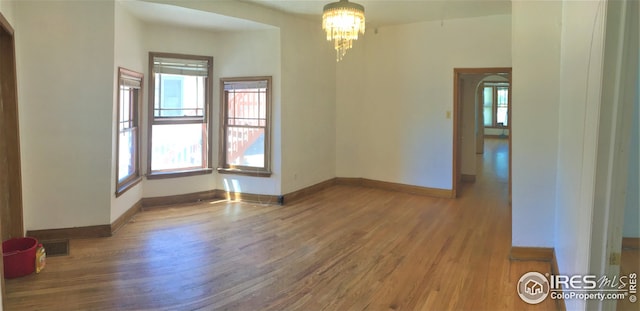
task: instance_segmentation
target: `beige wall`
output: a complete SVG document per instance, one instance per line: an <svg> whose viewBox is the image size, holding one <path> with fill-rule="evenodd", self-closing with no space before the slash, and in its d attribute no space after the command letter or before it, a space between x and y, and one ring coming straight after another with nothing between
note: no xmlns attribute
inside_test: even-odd
<svg viewBox="0 0 640 311"><path fill-rule="evenodd" d="M111 131L112 135L111 176L110 181L111 185L110 192L111 199L110 222L114 221L121 215L142 198L144 182L138 184L117 198L115 197L116 183L117 133L116 121L117 119L117 90L118 67L121 67L143 73L146 78L147 57L147 53L143 46L144 35L141 22L133 16L122 6L121 2L115 2L114 14L115 24L114 60L113 79L114 86L112 116L112 126ZM141 140L142 148L141 152L146 156L146 140ZM145 88L142 95L144 103L147 97L147 93ZM148 83L143 83L144 87ZM143 126L147 122L142 122Z"/></svg>
<svg viewBox="0 0 640 311"><path fill-rule="evenodd" d="M0 12L9 22L9 23L13 24L13 6L11 1L7 0L0 0Z"/></svg>
<svg viewBox="0 0 640 311"><path fill-rule="evenodd" d="M336 82L336 65L332 42L328 42L317 22L293 18L288 20L281 26L282 32L282 101L282 193L288 193L335 177L336 155Z"/></svg>
<svg viewBox="0 0 640 311"><path fill-rule="evenodd" d="M562 11L561 3L548 1L512 1L512 45L513 67L512 106L512 129L513 133L512 150L512 246L553 247L554 241L554 221L558 140L559 79L560 71L560 48Z"/></svg>
<svg viewBox="0 0 640 311"><path fill-rule="evenodd" d="M110 216L112 111L114 86L114 28L114 2L49 2L13 1L16 37L19 105L25 228L29 230L109 224Z"/></svg>
<svg viewBox="0 0 640 311"><path fill-rule="evenodd" d="M377 32L369 30L362 40L355 42L354 51L349 51L344 60L338 64L337 75L337 175L341 177L362 177L379 180L435 188L452 189L452 138L453 124L452 119L446 117L448 111L453 112L453 69L469 67L511 67L511 20L509 14L483 17L409 24L379 28Z"/></svg>
<svg viewBox="0 0 640 311"><path fill-rule="evenodd" d="M32 189L25 194L25 223L28 230L107 224L117 218L141 198L188 193L219 188L250 193L278 195L335 177L335 64L330 44L324 41L320 31L317 36L308 36L318 28L313 22L242 3L227 3L215 6L210 3L189 3L213 11L233 11L233 15L278 25L265 30L221 33L198 29L150 24L137 20L117 2L21 2L16 5L21 36L18 42L21 115L25 188ZM267 178L215 174L175 179L144 181L120 197L115 199L115 98L117 66L121 66L143 72L147 77L147 51L156 51L206 55L214 56L214 131L211 138L215 167L217 163L219 94L219 77L273 75L273 177ZM146 166L146 134L143 128L143 171ZM79 91L75 98L68 100L66 94ZM283 164L283 154L287 154L287 166ZM47 29L52 34L43 35L42 29ZM66 72L61 78L56 76L57 72ZM146 104L147 90L142 93ZM53 123L48 117L58 118Z"/></svg>

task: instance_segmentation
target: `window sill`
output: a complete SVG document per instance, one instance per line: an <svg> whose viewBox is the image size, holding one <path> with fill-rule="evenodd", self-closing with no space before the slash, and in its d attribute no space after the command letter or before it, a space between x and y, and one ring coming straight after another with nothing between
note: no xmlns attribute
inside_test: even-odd
<svg viewBox="0 0 640 311"><path fill-rule="evenodd" d="M258 177L269 177L273 174L272 173L271 171L261 170L249 170L234 168L218 168L217 171L221 174L229 174L240 175Z"/></svg>
<svg viewBox="0 0 640 311"><path fill-rule="evenodd" d="M145 175L148 180L158 179L162 179L175 178L192 176L210 174L214 171L212 168L206 168L204 169L186 170L182 171L160 172L155 172Z"/></svg>
<svg viewBox="0 0 640 311"><path fill-rule="evenodd" d="M120 196L130 189L132 188L139 183L142 179L140 176L136 178L126 182L120 185L117 185L116 194L115 192L116 198Z"/></svg>

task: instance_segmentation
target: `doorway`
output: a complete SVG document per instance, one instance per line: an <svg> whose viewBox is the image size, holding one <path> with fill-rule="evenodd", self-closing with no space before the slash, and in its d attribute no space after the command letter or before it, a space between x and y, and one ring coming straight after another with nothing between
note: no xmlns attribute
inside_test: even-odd
<svg viewBox="0 0 640 311"><path fill-rule="evenodd" d="M452 186L453 198L461 195L462 182L466 181L475 182L476 170L476 155L484 152L485 137L491 137L498 140L490 146L500 145L500 138L506 143L507 152L501 152L502 158L508 158L497 164L508 167L507 172L508 198L511 202L511 143L512 139L511 126L511 93L512 85L511 80L512 68L454 68L454 107L453 118L454 122L453 149L453 171Z"/></svg>

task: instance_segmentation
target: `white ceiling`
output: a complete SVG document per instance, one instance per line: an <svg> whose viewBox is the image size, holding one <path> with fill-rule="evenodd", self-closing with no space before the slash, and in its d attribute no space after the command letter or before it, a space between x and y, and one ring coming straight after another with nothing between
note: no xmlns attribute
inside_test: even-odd
<svg viewBox="0 0 640 311"><path fill-rule="evenodd" d="M365 7L365 15L368 28L424 21L432 21L504 14L511 14L511 0L353 0ZM271 26L246 20L198 10L172 5L142 1L119 0L120 4L135 16L146 22L160 23L212 30L221 31L252 30L274 28ZM310 19L315 19L320 22L323 6L337 0L214 0L208 1L238 1L261 6Z"/></svg>
<svg viewBox="0 0 640 311"><path fill-rule="evenodd" d="M165 4L140 1L121 1L118 2L128 11L141 20L152 23L158 23L221 31L254 30L274 28L273 26L263 24L251 21L203 11Z"/></svg>
<svg viewBox="0 0 640 311"><path fill-rule="evenodd" d="M368 24L374 27L389 25L418 22L494 15L511 14L511 0L505 0L353 0L365 7L365 17ZM338 0L237 0L239 1L252 3L292 14L302 15L307 17L320 19L324 5Z"/></svg>

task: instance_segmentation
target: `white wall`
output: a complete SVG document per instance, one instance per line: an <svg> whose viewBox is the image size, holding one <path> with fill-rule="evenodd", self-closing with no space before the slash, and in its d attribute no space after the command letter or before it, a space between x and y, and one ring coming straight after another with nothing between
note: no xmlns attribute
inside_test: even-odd
<svg viewBox="0 0 640 311"><path fill-rule="evenodd" d="M105 1L97 2L49 2L15 1L13 15L16 31L18 83L25 227L29 230L98 225L109 223L110 197L110 179L104 176L111 176L111 159L112 115L114 84L114 15L114 3Z"/></svg>
<svg viewBox="0 0 640 311"><path fill-rule="evenodd" d="M114 66L113 72L114 76L113 80L114 85L112 117L112 156L111 163L112 167L111 172L111 199L110 222L114 221L142 198L143 190L143 182L139 183L120 196L116 198L115 194L116 188L116 178L117 136L116 132L117 108L118 67L121 67L142 73L146 76L147 53L143 46L144 33L142 31L142 23L125 9L120 2L116 1L114 16L115 21ZM140 151L145 159L146 153L146 140L142 140ZM144 103L147 97L147 84L143 82L143 91L142 97ZM147 123L142 122L142 127ZM140 172L144 172L143 166ZM142 132L147 131L144 127ZM143 115L146 110L142 110Z"/></svg>
<svg viewBox="0 0 640 311"><path fill-rule="evenodd" d="M282 120L282 193L288 193L335 177L336 157L336 90L335 73L336 63L332 43L327 41L325 35L317 22L291 18L282 24L282 73L283 77Z"/></svg>
<svg viewBox="0 0 640 311"><path fill-rule="evenodd" d="M281 190L282 168L280 163L282 155L282 139L280 133L282 124L281 112L282 95L280 46L281 42L279 29L274 28L269 30L237 32L220 34L218 45L223 47L218 57L214 56L214 69L220 77L267 76L272 76L272 131L271 135L272 153L272 176L268 178L223 174L217 174L216 183L217 188L233 192L260 194L279 195ZM215 133L213 137L214 161L216 167L218 162L218 153L219 135L217 127L219 123L220 102L219 79L214 81L214 114Z"/></svg>
<svg viewBox="0 0 640 311"><path fill-rule="evenodd" d="M468 175L476 175L476 99L479 82L483 79L483 75L473 75L463 78L460 84L462 94L461 125L462 130L461 133L461 174Z"/></svg>
<svg viewBox="0 0 640 311"><path fill-rule="evenodd" d="M453 111L453 68L458 67L511 67L511 27L509 15L493 16L401 25L380 28L377 33L371 28L363 38L354 44L361 52L349 51L343 63L338 63L338 93L337 175L341 177L358 177L435 188L452 189L452 139L453 121L446 118L446 111ZM359 91L344 98L339 96ZM342 66L350 68L343 71Z"/></svg>
<svg viewBox="0 0 640 311"><path fill-rule="evenodd" d="M560 105L559 116L555 227L556 236L555 243L556 256L561 274L571 275L588 273L590 256L590 239L592 228L592 216L593 212L597 145L598 117L601 99L600 94L602 79L603 40L604 18L605 14L603 2L591 1L563 2L560 79ZM584 301L566 300L567 309L585 309Z"/></svg>
<svg viewBox="0 0 640 311"><path fill-rule="evenodd" d="M558 140L558 118L559 84L561 3L546 1L512 1L512 55L513 59L512 112L512 246L552 247L554 243L554 217L556 190L556 179Z"/></svg>
<svg viewBox="0 0 640 311"><path fill-rule="evenodd" d="M281 81L274 80L274 89L280 89L280 105L276 105L273 110L275 123L280 121L281 127L273 127L273 165L274 175L270 178L276 183L268 182L263 179L230 175L222 177L223 184L217 184L219 188L224 188L224 178L230 185L234 180L240 185L243 192L266 194L284 194L335 177L335 65L330 43L324 41L322 32L316 21L311 21L262 7L235 1L170 1L172 4L235 17L275 26L280 28L279 61L275 60L270 63L280 67ZM147 187L145 183L145 196L147 196Z"/></svg>
<svg viewBox="0 0 640 311"><path fill-rule="evenodd" d="M280 107L280 35L278 29L225 33L217 33L211 31L155 24L144 24L144 45L146 51L178 53L210 56L214 57L213 96L213 105L212 116L213 128L211 140L211 147L214 155L213 168L217 167L218 144L219 138L220 104L219 78L224 77L253 76L264 75L273 76L273 116L274 132L279 131L280 117L279 113ZM280 165L274 161L273 169L274 173L271 178L261 178L233 175L223 175L214 174L169 179L145 180L143 197L165 196L218 189L257 194L280 194ZM279 159L281 142L279 135L272 135L273 151L273 159ZM230 185L229 190L225 185Z"/></svg>
<svg viewBox="0 0 640 311"><path fill-rule="evenodd" d="M6 0L0 0L0 12L7 20L11 25L12 23L12 27L14 27L13 22L13 8L12 1ZM1 306L0 309L1 311Z"/></svg>

